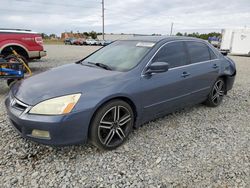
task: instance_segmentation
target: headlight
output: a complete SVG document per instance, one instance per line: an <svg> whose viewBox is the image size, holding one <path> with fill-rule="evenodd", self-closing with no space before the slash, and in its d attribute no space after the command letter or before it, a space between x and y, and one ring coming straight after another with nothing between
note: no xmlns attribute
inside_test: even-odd
<svg viewBox="0 0 250 188"><path fill-rule="evenodd" d="M44 101L36 105L31 109L29 113L31 114L50 115L58 115L70 113L78 101L81 95L82 94L72 94L74 95L69 95L55 98Z"/></svg>

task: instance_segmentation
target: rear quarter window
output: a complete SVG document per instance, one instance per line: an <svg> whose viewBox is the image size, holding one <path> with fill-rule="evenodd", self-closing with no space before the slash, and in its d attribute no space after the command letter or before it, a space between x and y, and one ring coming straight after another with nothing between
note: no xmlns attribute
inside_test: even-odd
<svg viewBox="0 0 250 188"><path fill-rule="evenodd" d="M204 61L208 61L210 60L210 56L209 47L205 44L200 42L190 41L191 42L186 42L187 47L190 57L190 62L191 64L196 63L202 62Z"/></svg>
<svg viewBox="0 0 250 188"><path fill-rule="evenodd" d="M210 58L211 60L216 59L217 59L217 57L211 48L209 46L208 50L209 48Z"/></svg>

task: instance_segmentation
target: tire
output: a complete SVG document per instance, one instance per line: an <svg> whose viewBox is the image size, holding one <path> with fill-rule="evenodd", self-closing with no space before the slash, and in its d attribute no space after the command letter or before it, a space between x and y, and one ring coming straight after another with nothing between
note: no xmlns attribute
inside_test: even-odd
<svg viewBox="0 0 250 188"><path fill-rule="evenodd" d="M19 62L21 61L14 55L12 54L10 55L9 55L6 57L4 58L8 61L13 60ZM29 67L29 65L27 59L23 56L19 55L20 57L28 67ZM23 67L23 68L24 73L28 72L27 71L25 67Z"/></svg>
<svg viewBox="0 0 250 188"><path fill-rule="evenodd" d="M14 83L15 84L17 80L13 79L8 79L7 81L7 85L8 85L10 89Z"/></svg>
<svg viewBox="0 0 250 188"><path fill-rule="evenodd" d="M206 101L205 100L205 105L209 106L210 107L216 107L220 105L222 101L225 94L225 83L223 79L222 78L218 78L220 79L217 79L215 83L214 83L212 88Z"/></svg>
<svg viewBox="0 0 250 188"><path fill-rule="evenodd" d="M90 126L90 130L89 135L91 143L98 148L102 150L111 150L117 148L125 142L129 135L132 130L134 122L134 114L131 106L127 103L121 100L113 100L103 105L95 114Z"/></svg>
<svg viewBox="0 0 250 188"><path fill-rule="evenodd" d="M9 59L13 58L17 60L19 59L14 55L12 54L9 55L5 57L6 60ZM23 57L25 56L19 55L22 60L24 61L27 66L28 66L28 62L27 58Z"/></svg>

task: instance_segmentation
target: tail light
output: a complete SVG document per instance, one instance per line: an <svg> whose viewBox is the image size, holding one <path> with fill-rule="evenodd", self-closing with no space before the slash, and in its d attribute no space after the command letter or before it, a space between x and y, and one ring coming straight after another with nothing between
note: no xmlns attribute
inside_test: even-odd
<svg viewBox="0 0 250 188"><path fill-rule="evenodd" d="M38 44L43 45L43 41L42 37L35 37L35 42Z"/></svg>

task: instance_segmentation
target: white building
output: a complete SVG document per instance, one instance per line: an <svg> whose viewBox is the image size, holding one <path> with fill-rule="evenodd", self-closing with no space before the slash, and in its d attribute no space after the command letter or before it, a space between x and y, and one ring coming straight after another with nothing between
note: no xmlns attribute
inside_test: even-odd
<svg viewBox="0 0 250 188"><path fill-rule="evenodd" d="M147 35L135 34L105 34L104 37L105 40L109 41L122 40L126 40L133 37L138 36L145 36ZM99 35L96 37L100 40L104 39L102 37L102 36L103 35ZM146 36L150 36L152 35L148 35Z"/></svg>
<svg viewBox="0 0 250 188"><path fill-rule="evenodd" d="M105 34L104 36L105 40L110 41L121 40L125 40L134 36L133 34ZM104 39L102 37L102 36L103 35L99 35L96 37L100 40Z"/></svg>

